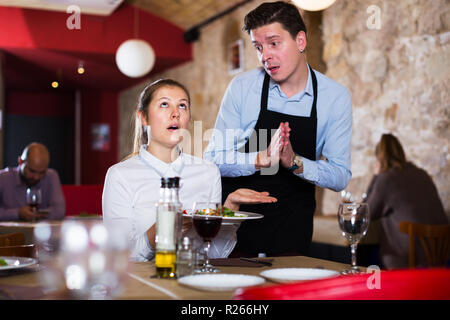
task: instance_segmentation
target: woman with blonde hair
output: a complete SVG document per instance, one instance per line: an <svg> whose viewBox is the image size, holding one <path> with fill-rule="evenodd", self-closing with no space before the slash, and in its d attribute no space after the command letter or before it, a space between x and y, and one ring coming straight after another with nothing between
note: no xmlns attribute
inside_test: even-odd
<svg viewBox="0 0 450 320"><path fill-rule="evenodd" d="M446 215L436 187L428 173L407 160L402 146L399 140L393 134L383 134L375 150L377 161L376 172L368 188L366 201L369 205L371 220L381 219L380 254L382 267L387 269L402 268L408 268L408 256L409 250L408 235L399 232L399 222L404 221L429 224L444 224L449 222ZM416 250L416 266L426 266L426 259L423 250L418 246Z"/></svg>
<svg viewBox="0 0 450 320"><path fill-rule="evenodd" d="M102 201L104 223L112 227L119 227L128 237L132 260L145 261L153 259L155 254L155 233L156 211L155 204L158 200L161 177L180 177L180 200L185 208L192 208L194 201L221 201L221 185L220 172L214 163L181 152L178 146L182 139L183 131L188 129L191 117L191 103L188 91L182 84L170 79L163 79L149 84L141 93L136 113L136 123L133 153L127 158L109 168L105 180ZM223 225L212 243L210 254L211 258L227 257L236 244L236 225ZM275 198L269 196L267 192L258 192L247 189L239 189L228 196L224 205L233 210L238 210L240 203L265 203L276 202ZM192 237L197 236L191 227L189 231ZM183 227L190 226L188 222Z"/></svg>

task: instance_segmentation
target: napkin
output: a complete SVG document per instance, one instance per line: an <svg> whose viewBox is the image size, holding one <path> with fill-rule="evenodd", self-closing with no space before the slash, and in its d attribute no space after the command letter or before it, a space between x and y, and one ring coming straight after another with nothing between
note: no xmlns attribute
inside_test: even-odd
<svg viewBox="0 0 450 320"><path fill-rule="evenodd" d="M215 259L210 259L210 263L214 266L221 266L240 267L261 267L266 266L266 265L259 263L242 260L238 258L219 258ZM257 259L260 260L268 262L271 262L275 259L259 259L261 258Z"/></svg>

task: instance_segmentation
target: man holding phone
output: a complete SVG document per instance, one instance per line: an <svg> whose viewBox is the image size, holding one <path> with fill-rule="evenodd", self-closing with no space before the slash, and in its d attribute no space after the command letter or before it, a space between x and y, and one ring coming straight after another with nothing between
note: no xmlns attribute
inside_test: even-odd
<svg viewBox="0 0 450 320"><path fill-rule="evenodd" d="M65 202L58 173L53 169L48 168L50 157L47 147L40 143L34 142L25 147L21 156L18 157L18 166L14 168L6 168L0 171L0 221L13 221L17 220L30 221L40 220L46 218L54 220L59 219L63 219L65 215ZM41 194L38 206L30 202L27 202L27 193L35 192L39 189Z"/></svg>

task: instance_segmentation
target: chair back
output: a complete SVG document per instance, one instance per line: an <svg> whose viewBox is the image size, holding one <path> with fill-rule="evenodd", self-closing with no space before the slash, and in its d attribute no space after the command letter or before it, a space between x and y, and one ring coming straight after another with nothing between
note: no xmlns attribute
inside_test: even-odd
<svg viewBox="0 0 450 320"><path fill-rule="evenodd" d="M449 257L450 224L442 225L435 225L414 223L405 221L399 223L399 229L400 231L409 235L409 268L415 268L415 260L416 254L415 249L415 239L418 238L424 250L426 256L428 267L439 266L444 266Z"/></svg>
<svg viewBox="0 0 450 320"><path fill-rule="evenodd" d="M66 216L79 215L83 213L92 214L102 215L102 201L103 185L62 185L62 190L65 198L66 208Z"/></svg>
<svg viewBox="0 0 450 320"><path fill-rule="evenodd" d="M0 256L9 256L22 257L37 258L37 250L36 245L32 244L28 244L26 245L22 245L6 246L0 247Z"/></svg>
<svg viewBox="0 0 450 320"><path fill-rule="evenodd" d="M25 242L25 237L23 233L19 232L15 232L15 233L4 234L0 234L0 247L9 246L19 245L23 245Z"/></svg>

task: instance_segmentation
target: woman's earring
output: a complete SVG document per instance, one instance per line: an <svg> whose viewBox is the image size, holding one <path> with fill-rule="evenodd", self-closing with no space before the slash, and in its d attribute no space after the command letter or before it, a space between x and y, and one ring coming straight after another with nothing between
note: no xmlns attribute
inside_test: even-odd
<svg viewBox="0 0 450 320"><path fill-rule="evenodd" d="M300 53L303 53L304 51L304 49L300 49Z"/></svg>

